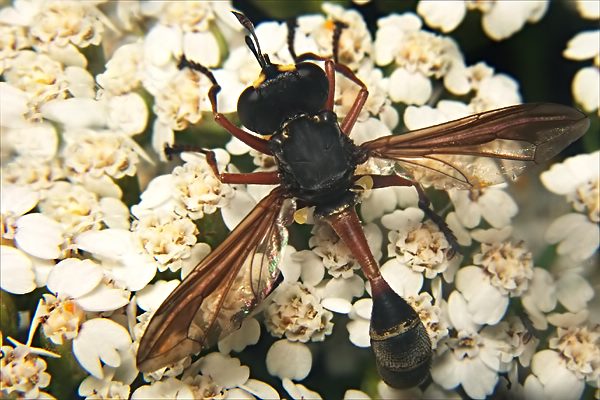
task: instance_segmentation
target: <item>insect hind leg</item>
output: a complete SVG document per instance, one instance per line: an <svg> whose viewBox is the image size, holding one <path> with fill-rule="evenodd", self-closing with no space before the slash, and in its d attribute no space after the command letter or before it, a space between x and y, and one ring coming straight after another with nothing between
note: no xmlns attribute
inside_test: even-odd
<svg viewBox="0 0 600 400"><path fill-rule="evenodd" d="M418 206L432 222L436 224L439 230L443 233L451 248L448 254L448 258L452 258L456 253L460 253L460 247L456 237L443 218L430 208L431 203L422 187L416 182L406 178L397 175L355 175L354 180L355 182L366 176L369 176L372 180L372 189L394 186L413 186L417 191L419 199L418 202Z"/></svg>

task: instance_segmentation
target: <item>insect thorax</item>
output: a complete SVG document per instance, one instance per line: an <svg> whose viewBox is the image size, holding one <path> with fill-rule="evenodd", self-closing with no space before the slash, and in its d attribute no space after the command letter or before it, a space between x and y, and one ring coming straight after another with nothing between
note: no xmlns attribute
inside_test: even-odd
<svg viewBox="0 0 600 400"><path fill-rule="evenodd" d="M359 148L340 130L335 113L329 111L323 111L317 114L302 114L286 122L269 140L269 145L277 161L283 185L293 196L305 201L312 205L325 208L336 207L339 202L349 197L349 190L352 185L352 179L359 157Z"/></svg>

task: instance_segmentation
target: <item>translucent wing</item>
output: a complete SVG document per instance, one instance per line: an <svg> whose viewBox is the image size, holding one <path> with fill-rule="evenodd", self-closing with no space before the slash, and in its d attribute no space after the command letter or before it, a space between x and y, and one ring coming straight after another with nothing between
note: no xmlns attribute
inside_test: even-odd
<svg viewBox="0 0 600 400"><path fill-rule="evenodd" d="M287 230L285 226L290 222L295 206L285 199L280 188L276 188L255 207L251 212L234 230L229 237L201 262L166 299L153 316L141 340L137 356L137 366L142 371L154 371L213 344L239 327L244 317L275 288L278 282L281 252L287 243Z"/></svg>
<svg viewBox="0 0 600 400"><path fill-rule="evenodd" d="M455 187L462 188L478 188L516 179L526 168L549 160L585 133L590 123L586 115L571 107L549 103L517 105L474 115L457 120L403 134L383 137L365 143L360 146L368 150L369 156L395 160L406 174L423 185L444 189Z"/></svg>

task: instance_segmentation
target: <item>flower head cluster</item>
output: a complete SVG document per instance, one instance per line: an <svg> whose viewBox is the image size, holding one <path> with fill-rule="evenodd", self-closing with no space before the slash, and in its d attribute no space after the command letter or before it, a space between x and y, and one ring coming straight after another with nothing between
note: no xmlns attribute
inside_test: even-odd
<svg viewBox="0 0 600 400"><path fill-rule="evenodd" d="M256 224L245 224L245 237L260 245L249 249L231 238L203 270L196 268L215 246L273 189L270 185L225 184L227 174L275 171L280 167L272 155L260 153L234 137L227 144L221 130L240 121L234 114L242 90L261 81L260 53L289 72L305 52L337 59L332 104L341 126L352 125L348 138L359 144L406 130L415 130L521 102L518 82L482 61L469 65L459 42L449 35L470 10L480 11L483 30L492 40L505 40L545 15L549 2L419 1L414 12L391 13L370 24L361 14L362 0L352 9L324 2L318 12L285 22L264 21L251 32L231 12L232 2L16 0L0 9L0 126L2 133L0 192L0 289L17 297L18 318L2 316L3 332L31 329L26 345L9 338L0 358L2 395L45 399L53 371L43 359L56 355L31 345L38 327L42 343L48 342L72 353L86 377L67 382L85 398L281 398L321 398L320 394L298 382L311 375L314 345L330 375L355 374L364 357L352 347L369 347L371 310L378 298L360 264L365 258L320 217L321 207L284 208L273 224L259 216ZM354 172L362 176L352 187L366 242L383 278L417 313L433 345L432 379L426 387L403 392L380 383L377 394L348 389L344 398L454 398L458 387L472 399L490 396L575 398L600 380L599 330L593 281L600 237L598 151L566 159L540 175L545 188L563 197L572 211L553 220L519 209L523 189L491 184L516 171L507 161L462 154L415 155L398 162L371 157ZM149 321L176 286L201 274L188 298L193 306L166 324L167 332L197 340L204 351L140 376L135 356ZM581 32L569 42L563 56L588 63L573 79L573 97L588 113L598 110L598 31ZM254 364L246 366L228 353L242 351L260 341L268 347L263 359L269 374L280 379L274 387L252 378ZM432 196L430 210L420 186L375 188L376 176L396 174L415 180L424 187L446 190ZM314 225L290 244L282 220ZM584 19L598 20L595 2L578 1L575 8ZM348 341L332 339L334 321L346 326ZM208 74L184 66L182 58L207 68ZM210 122L215 105L220 113L215 124ZM261 325L271 334L261 339ZM535 329L522 318L523 310Z"/></svg>
<svg viewBox="0 0 600 400"><path fill-rule="evenodd" d="M265 311L265 320L267 329L276 337L281 337L285 335L288 340L306 342L310 340L315 341L323 341L326 335L331 334L333 327L332 319L334 315L329 311L325 310L314 293L312 293L309 287L299 284L289 284L283 283L275 292L272 299L272 303L268 305Z"/></svg>

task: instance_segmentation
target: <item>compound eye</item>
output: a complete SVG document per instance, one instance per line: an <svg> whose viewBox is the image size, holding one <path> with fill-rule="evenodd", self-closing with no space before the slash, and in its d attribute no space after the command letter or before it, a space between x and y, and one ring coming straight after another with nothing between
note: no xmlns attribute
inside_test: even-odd
<svg viewBox="0 0 600 400"><path fill-rule="evenodd" d="M279 129L284 121L285 115L275 102L268 98L261 96L261 91L251 86L243 91L239 98L237 107L240 120L244 126L254 132L265 135L273 133Z"/></svg>
<svg viewBox="0 0 600 400"><path fill-rule="evenodd" d="M322 110L327 98L329 87L327 78L323 70L318 66L311 63L301 63L295 66L299 75L298 86L297 90L299 95L294 97L298 102L297 107L304 112L313 114Z"/></svg>
<svg viewBox="0 0 600 400"><path fill-rule="evenodd" d="M243 92L238 100L238 115L244 126L257 133L267 135L278 131L284 122L300 114L315 114L323 109L328 93L328 82L324 71L316 65L311 63L301 63L292 68L285 68L279 65L271 65L275 69L264 75L270 76L259 85L249 87Z"/></svg>

